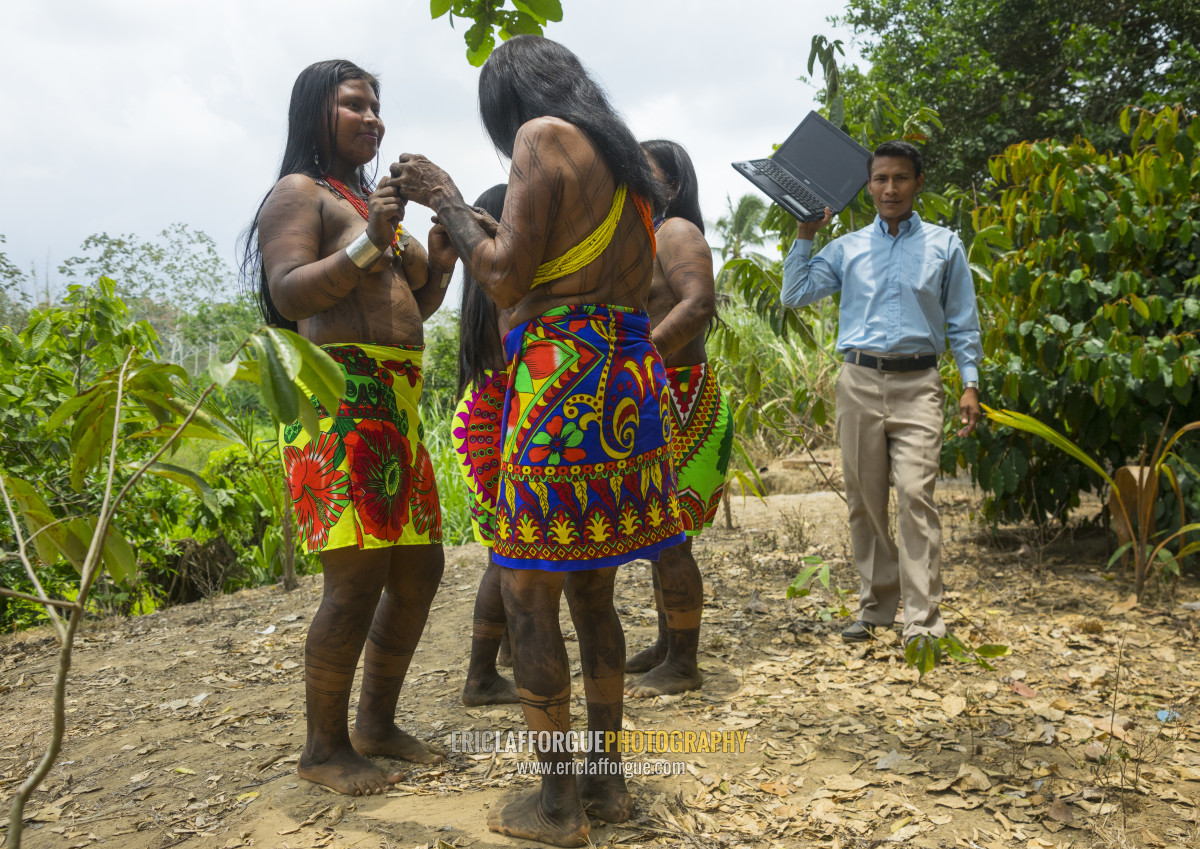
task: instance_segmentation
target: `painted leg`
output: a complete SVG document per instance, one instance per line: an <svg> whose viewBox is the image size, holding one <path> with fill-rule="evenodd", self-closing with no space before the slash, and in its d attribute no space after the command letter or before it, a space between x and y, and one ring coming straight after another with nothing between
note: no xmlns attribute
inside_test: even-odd
<svg viewBox="0 0 1200 849"><path fill-rule="evenodd" d="M394 721L399 694L441 579L444 563L442 545L398 546L391 549L391 560L387 567L385 590L371 623L364 661L363 686L351 741L361 754L396 757L418 763L437 763L444 759L445 751L439 744L422 741L401 730Z"/></svg>
<svg viewBox="0 0 1200 849"><path fill-rule="evenodd" d="M701 576L692 552L692 538L663 552L656 569L659 578L660 594L665 611L667 651L662 662L632 683L625 691L630 696L639 698L678 693L700 688L703 678L698 668L697 652L703 601L703 588Z"/></svg>
<svg viewBox="0 0 1200 849"><path fill-rule="evenodd" d="M324 585L322 602L309 629L305 648L306 744L297 769L301 777L347 795L377 795L402 778L400 773L388 773L360 755L352 745L347 726L348 704L355 671L384 583L390 555L390 549L359 550L354 547L322 552Z"/></svg>
<svg viewBox="0 0 1200 849"><path fill-rule="evenodd" d="M546 571L503 568L501 576L501 587L508 627L512 636L514 675L522 709L530 731L570 731L570 677L568 660L559 623L559 607L565 575ZM538 751L537 756L547 773L543 775L539 790L517 798L489 816L488 829L513 837L535 840L557 846L576 847L588 845L589 825L576 785L571 752Z"/></svg>
<svg viewBox="0 0 1200 849"><path fill-rule="evenodd" d="M620 621L612 601L616 567L611 568L574 572L567 578L566 593L578 639L587 706L589 740L611 732L618 741L622 726L625 643ZM583 772L578 781L580 796L587 812L607 822L625 822L632 816L634 808L623 774L620 752L614 746L612 751L588 750Z"/></svg>
<svg viewBox="0 0 1200 849"><path fill-rule="evenodd" d="M500 675L497 669L497 655L507 635L506 623L500 587L501 566L491 561L489 549L489 563L480 584L475 601L471 649L467 680L462 693L463 705L470 706L519 703L514 683Z"/></svg>
<svg viewBox="0 0 1200 849"><path fill-rule="evenodd" d="M506 626L501 642L497 656L496 663L498 667L512 668L512 651L510 635Z"/></svg>
<svg viewBox="0 0 1200 849"><path fill-rule="evenodd" d="M660 562L652 562L652 576L658 628L657 640L654 644L629 658L626 664L626 671L632 673L647 672L660 664L666 656L668 645L668 628L661 587Z"/></svg>

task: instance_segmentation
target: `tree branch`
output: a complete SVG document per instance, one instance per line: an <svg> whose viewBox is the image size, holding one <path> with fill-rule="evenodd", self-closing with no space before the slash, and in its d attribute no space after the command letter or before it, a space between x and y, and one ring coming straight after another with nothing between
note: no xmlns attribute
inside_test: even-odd
<svg viewBox="0 0 1200 849"><path fill-rule="evenodd" d="M37 592L47 601L48 595L42 586L28 557L26 541L22 533L8 493L3 481L3 476L0 476L0 494L3 498L8 515L12 524L14 535L18 545L18 555ZM66 640L66 631L61 620L52 605L44 605L48 615L61 641Z"/></svg>
<svg viewBox="0 0 1200 849"><path fill-rule="evenodd" d="M74 610L80 606L75 602L53 599L31 595L0 586L0 596L4 596L39 603L45 605L51 605L70 610Z"/></svg>

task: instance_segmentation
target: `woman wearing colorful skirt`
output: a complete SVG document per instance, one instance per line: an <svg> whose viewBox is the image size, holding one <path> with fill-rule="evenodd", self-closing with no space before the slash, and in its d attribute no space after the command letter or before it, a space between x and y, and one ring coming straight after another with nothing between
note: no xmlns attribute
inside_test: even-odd
<svg viewBox="0 0 1200 849"><path fill-rule="evenodd" d="M653 274L654 242L651 213L659 191L636 140L572 52L548 39L517 35L496 48L480 73L480 105L484 126L497 148L512 160L504 211L493 233L467 205L447 174L423 156L404 154L392 171L405 198L432 207L479 286L513 318L504 340L508 374L493 557L503 568L501 582L519 696L528 725L537 735L542 788L492 812L490 829L563 847L588 844L589 814L610 822L626 821L633 810L616 744L622 723L625 645L612 597L617 565L639 558L651 558L684 540L676 496L669 389L662 361L652 344L645 306ZM589 734L570 735L570 673L558 618L560 597L565 591L575 625L582 664ZM575 762L571 748L587 750L582 762Z"/></svg>

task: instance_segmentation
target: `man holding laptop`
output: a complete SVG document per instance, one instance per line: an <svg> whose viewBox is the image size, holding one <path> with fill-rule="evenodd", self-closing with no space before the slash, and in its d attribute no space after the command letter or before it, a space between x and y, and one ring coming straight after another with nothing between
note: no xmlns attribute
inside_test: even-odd
<svg viewBox="0 0 1200 849"><path fill-rule="evenodd" d="M828 207L820 220L800 221L797 237L785 261L781 301L796 309L840 291L838 351L845 355L836 390L836 426L841 447L853 553L862 581L858 620L841 632L847 643L869 640L874 627L891 627L902 597L904 604L904 641L946 635L939 608L942 591L940 572L941 526L933 495L942 444L944 391L936 362L949 344L965 387L959 402L963 436L973 432L980 417L978 371L982 349L975 293L964 246L958 236L945 228L922 221L912 208L923 183L921 152L905 141L891 141L878 146L867 162L868 186L879 216L866 227L833 240L816 255L811 255L813 237L834 215ZM898 541L888 531L889 476L896 482Z"/></svg>

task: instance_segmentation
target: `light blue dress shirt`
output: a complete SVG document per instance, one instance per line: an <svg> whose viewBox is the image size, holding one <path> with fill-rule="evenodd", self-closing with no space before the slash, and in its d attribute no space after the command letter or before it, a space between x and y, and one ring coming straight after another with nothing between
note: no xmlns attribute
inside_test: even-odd
<svg viewBox="0 0 1200 849"><path fill-rule="evenodd" d="M963 381L977 381L982 349L975 290L965 250L959 237L944 227L923 222L915 211L909 219L899 223L897 236L889 235L887 223L878 215L872 224L829 242L816 256L811 255L812 241L796 239L785 261L781 299L784 307L801 307L841 291L837 351L844 353L853 349L890 354L943 354L948 344L954 355Z"/></svg>

